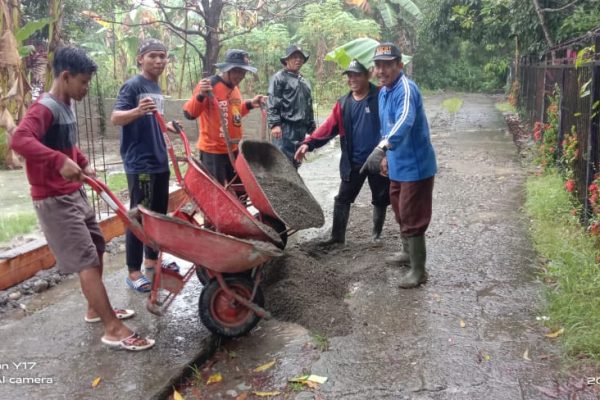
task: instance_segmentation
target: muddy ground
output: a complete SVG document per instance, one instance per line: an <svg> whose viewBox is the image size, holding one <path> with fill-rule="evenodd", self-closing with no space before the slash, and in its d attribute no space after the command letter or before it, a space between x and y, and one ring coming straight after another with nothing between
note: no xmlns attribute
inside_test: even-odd
<svg viewBox="0 0 600 400"><path fill-rule="evenodd" d="M398 249L399 230L389 209L382 245L370 243L371 217L370 196L367 185L352 208L345 247L324 251L315 244L323 229L289 244L285 256L268 265L265 292L267 307L276 320L262 323L249 336L224 343L213 359L198 368L180 388L188 399L256 399L269 392L274 399L533 399L556 398L596 399L600 392L584 384L586 377L596 372L567 369L559 344L543 335L549 332L538 320L543 318L543 289L535 274L539 264L528 233L528 220L521 210L524 199L523 184L527 174L501 113L493 105L502 98L482 95L459 95L465 102L458 114L448 114L441 106L444 95L425 98L439 169L435 183L433 220L427 234L429 282L419 289L403 290L396 286L402 272L383 263L384 256ZM320 200L330 224L332 198L338 182L336 150L315 161L321 165L306 165L303 177L313 192L328 193ZM308 373L329 378L321 385L292 383L289 379ZM208 377L219 372L224 380L206 385ZM256 372L254 368L275 361L266 371Z"/></svg>

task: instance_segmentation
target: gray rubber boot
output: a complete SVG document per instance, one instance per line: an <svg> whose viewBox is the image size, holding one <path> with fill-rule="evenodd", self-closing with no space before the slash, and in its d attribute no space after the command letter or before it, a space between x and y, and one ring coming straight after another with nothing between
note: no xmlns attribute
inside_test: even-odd
<svg viewBox="0 0 600 400"><path fill-rule="evenodd" d="M409 247L409 243L406 237L402 236L401 239L402 250L392 255L385 258L385 263L388 265L397 267L406 266L410 265Z"/></svg>
<svg viewBox="0 0 600 400"><path fill-rule="evenodd" d="M321 245L327 246L335 244L345 244L345 237L349 216L351 204L347 204L335 203L334 205L333 222L331 236L328 240L321 242Z"/></svg>
<svg viewBox="0 0 600 400"><path fill-rule="evenodd" d="M372 238L372 242L380 242L380 238L382 230L385 220L386 216L387 206L374 206L373 211L373 223Z"/></svg>
<svg viewBox="0 0 600 400"><path fill-rule="evenodd" d="M413 288L418 286L427 280L427 274L425 269L426 255L425 236L408 237L409 246L410 266L409 272L402 277L399 284L399 288Z"/></svg>

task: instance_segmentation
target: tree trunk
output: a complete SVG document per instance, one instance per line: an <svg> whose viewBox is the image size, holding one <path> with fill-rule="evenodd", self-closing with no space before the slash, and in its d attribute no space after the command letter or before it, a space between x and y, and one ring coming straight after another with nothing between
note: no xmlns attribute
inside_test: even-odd
<svg viewBox="0 0 600 400"><path fill-rule="evenodd" d="M207 30L206 43L206 50L203 58L203 76L208 76L214 74L215 69L214 64L218 62L218 58L221 46L219 37L220 33L220 21L223 8L224 7L223 0L202 0L204 12L205 25Z"/></svg>
<svg viewBox="0 0 600 400"><path fill-rule="evenodd" d="M12 132L16 128L16 123L25 111L25 98L29 88L27 83L23 65L18 54L18 45L14 35L20 24L20 0L7 2L0 0L0 66L0 88L3 98L0 104L0 132L5 139L4 143L0 143L0 163L4 164L11 169L22 167L21 158L8 147ZM11 91L16 86L16 92Z"/></svg>
<svg viewBox="0 0 600 400"><path fill-rule="evenodd" d="M540 6L539 1L540 0L532 0L534 5L535 10L538 16L539 21L543 31L548 47L550 48L554 46L553 41L550 36L550 34L545 22L544 14ZM552 53L552 59L554 59L554 55Z"/></svg>
<svg viewBox="0 0 600 400"><path fill-rule="evenodd" d="M413 55L415 51L415 47L414 43L412 39L410 30L404 25L400 25L398 28L398 35L397 33L398 38L399 46L401 50L404 54ZM411 76L413 71L413 62L404 67L405 73L409 76Z"/></svg>
<svg viewBox="0 0 600 400"><path fill-rule="evenodd" d="M49 26L48 62L46 82L46 89L49 89L52 82L52 64L54 56L54 51L59 47L62 42L61 35L62 30L63 10L64 8L62 0L50 0L50 16L53 20Z"/></svg>
<svg viewBox="0 0 600 400"><path fill-rule="evenodd" d="M184 44L183 55L181 61L180 60L181 67L179 83L178 94L178 98L181 99L182 97L183 81L184 81L186 61L187 55L187 33L185 33L184 36ZM188 29L188 15L186 11L184 21L184 27L187 32Z"/></svg>

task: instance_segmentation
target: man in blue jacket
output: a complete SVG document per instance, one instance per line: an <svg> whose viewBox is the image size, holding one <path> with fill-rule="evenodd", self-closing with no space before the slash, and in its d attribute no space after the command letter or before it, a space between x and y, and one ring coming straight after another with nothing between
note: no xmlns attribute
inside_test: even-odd
<svg viewBox="0 0 600 400"><path fill-rule="evenodd" d="M425 268L426 257L425 234L431 219L434 177L437 170L436 158L430 139L429 129L420 92L416 84L407 78L403 72L402 56L399 48L392 43L382 43L376 47L373 59L375 63L375 73L382 86L379 96L379 111L382 140L367 159L361 171L379 172L390 177L390 199L397 221L401 227L401 236L406 239L410 261L410 271L401 278L400 288L410 288L418 286L428 280Z"/></svg>
<svg viewBox="0 0 600 400"><path fill-rule="evenodd" d="M367 68L356 60L352 60L347 69L343 72L347 77L350 92L340 98L336 103L331 113L324 123L304 141L295 154L295 159L299 164L307 152L324 145L339 134L341 151L340 168L341 183L334 204L331 238L322 244L326 245L341 244L345 243L345 236L351 205L358 195L366 179L372 193L373 215L373 223L372 238L375 242L379 240L385 219L387 207L390 203L389 196L389 178L380 175L379 171L373 174L359 173L360 168L374 148L381 141L378 111L378 89L369 82L370 74Z"/></svg>

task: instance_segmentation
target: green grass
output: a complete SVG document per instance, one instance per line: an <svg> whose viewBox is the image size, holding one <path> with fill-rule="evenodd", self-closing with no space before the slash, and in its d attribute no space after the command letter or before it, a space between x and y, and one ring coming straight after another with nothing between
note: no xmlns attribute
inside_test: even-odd
<svg viewBox="0 0 600 400"><path fill-rule="evenodd" d="M295 393L304 391L306 388L302 383L296 382L289 382L287 385L288 389Z"/></svg>
<svg viewBox="0 0 600 400"><path fill-rule="evenodd" d="M6 161L5 159L8 149L7 141L6 136L6 132L5 128L0 128L0 165L4 166Z"/></svg>
<svg viewBox="0 0 600 400"><path fill-rule="evenodd" d="M34 229L37 224L37 218L35 212L21 212L19 213L4 215L0 218L0 242L5 242L10 240L16 236L29 233Z"/></svg>
<svg viewBox="0 0 600 400"><path fill-rule="evenodd" d="M329 348L329 338L326 336L322 334L314 332L315 333L312 333L313 342L315 343L316 348L320 350L322 352L327 351Z"/></svg>
<svg viewBox="0 0 600 400"><path fill-rule="evenodd" d="M502 102L500 103L496 103L495 106L496 109L503 113L514 113L518 112L516 110L510 103L506 102Z"/></svg>
<svg viewBox="0 0 600 400"><path fill-rule="evenodd" d="M463 100L459 98L453 97L454 98L449 98L444 100L442 103L442 107L447 111L450 113L457 113L461 108L463 104Z"/></svg>
<svg viewBox="0 0 600 400"><path fill-rule="evenodd" d="M127 179L126 175L123 171L118 173L112 173L107 175L107 182L106 182L110 189L114 193L118 193L128 188Z"/></svg>
<svg viewBox="0 0 600 400"><path fill-rule="evenodd" d="M600 267L597 262L598 250L597 239L587 234L574 216L569 213L573 207L564 186L563 181L557 174L552 174L530 178L527 183L527 199L525 207L532 220L532 233L536 250L547 262L543 271L543 278L546 283L547 313L549 320L546 325L553 330L564 328L565 332L560 338L567 353L574 358L584 355L596 363L600 362Z"/></svg>
<svg viewBox="0 0 600 400"><path fill-rule="evenodd" d="M191 371L191 377L197 386L203 386L204 382L204 379L201 368L195 365L190 365L189 367Z"/></svg>

